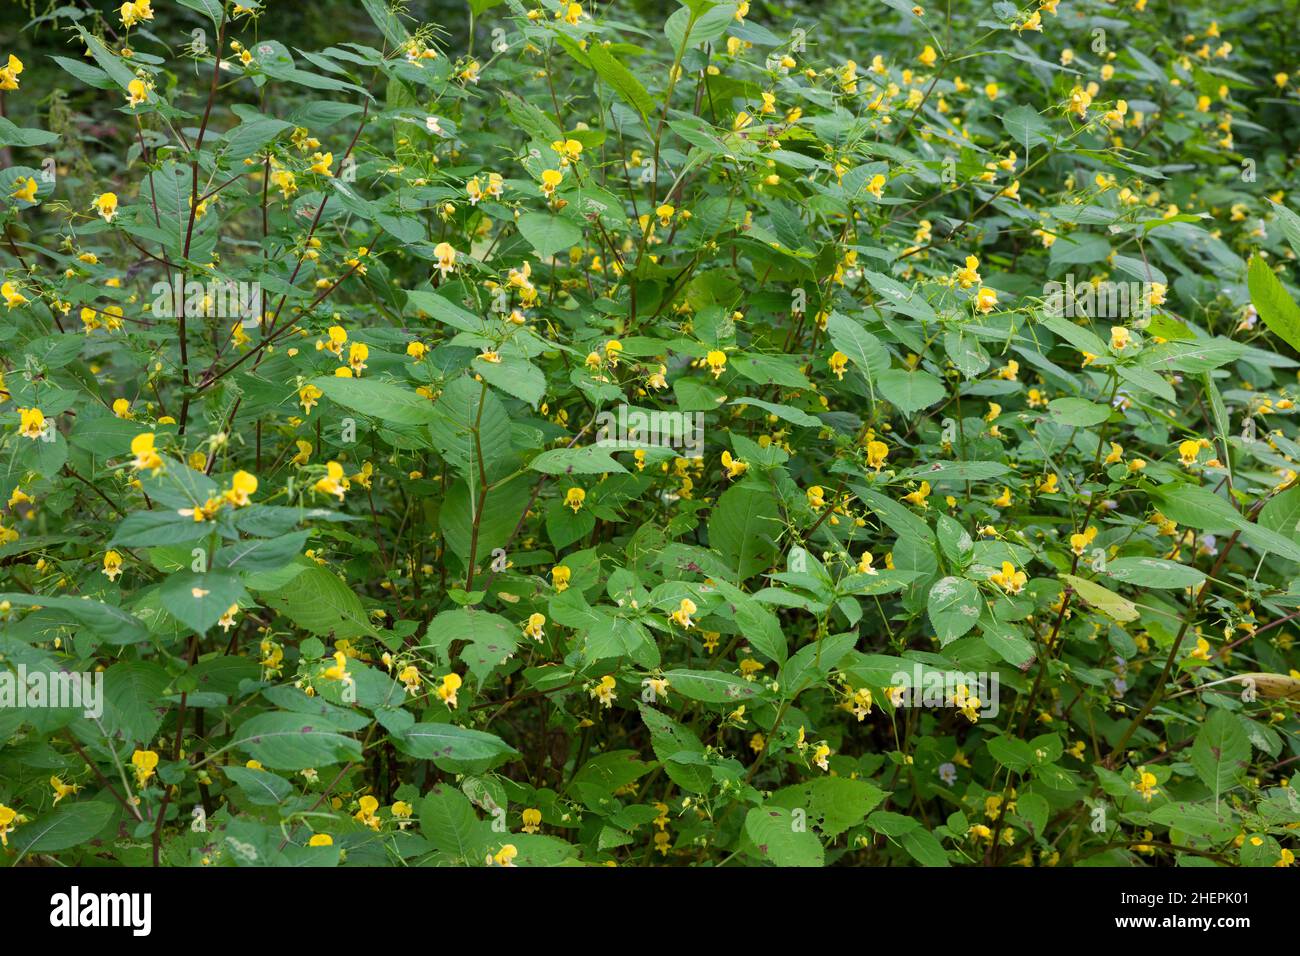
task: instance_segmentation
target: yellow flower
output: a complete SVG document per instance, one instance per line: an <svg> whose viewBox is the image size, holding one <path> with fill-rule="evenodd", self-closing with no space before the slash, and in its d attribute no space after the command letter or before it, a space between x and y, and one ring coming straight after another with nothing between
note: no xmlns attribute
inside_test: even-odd
<svg viewBox="0 0 1300 956"><path fill-rule="evenodd" d="M539 613L533 613L529 617L523 628L524 634L541 643L544 638L544 626L547 620L543 614Z"/></svg>
<svg viewBox="0 0 1300 956"><path fill-rule="evenodd" d="M933 67L937 60L937 56L936 52L932 46L927 44L917 59L923 65L928 68Z"/></svg>
<svg viewBox="0 0 1300 956"><path fill-rule="evenodd" d="M92 206L103 219L107 222L111 222L117 213L118 207L118 199L115 193L109 192L105 192L96 198Z"/></svg>
<svg viewBox="0 0 1300 956"><path fill-rule="evenodd" d="M1112 326L1110 332L1110 347L1116 351L1121 351L1129 345L1131 341L1131 334L1127 328L1120 326Z"/></svg>
<svg viewBox="0 0 1300 956"><path fill-rule="evenodd" d="M135 750L131 759L132 764L136 777L138 787L144 787L148 781L153 775L159 761L159 755L151 750Z"/></svg>
<svg viewBox="0 0 1300 956"><path fill-rule="evenodd" d="M1196 464L1201 447L1199 442L1191 440L1185 440L1179 444L1178 449L1180 461L1184 466L1189 468Z"/></svg>
<svg viewBox="0 0 1300 956"><path fill-rule="evenodd" d="M40 439L46 430L46 419L39 408L19 408L20 422L20 434L32 440Z"/></svg>
<svg viewBox="0 0 1300 956"><path fill-rule="evenodd" d="M571 577L571 569L564 565L556 565L551 570L552 583L557 592L562 592L568 588Z"/></svg>
<svg viewBox="0 0 1300 956"><path fill-rule="evenodd" d="M1039 493L1048 494L1054 494L1058 492L1058 475L1054 472L1048 474L1040 483L1037 489Z"/></svg>
<svg viewBox="0 0 1300 956"><path fill-rule="evenodd" d="M518 854L517 848L512 844L505 844L497 854L493 855L489 854L486 858L486 863L490 866L494 865L500 867L515 867L513 860ZM575 3L570 5L577 8L578 4Z"/></svg>
<svg viewBox="0 0 1300 956"><path fill-rule="evenodd" d="M575 514L581 509L585 500L586 494L584 489L575 486L568 489L565 496L565 505L573 510Z"/></svg>
<svg viewBox="0 0 1300 956"><path fill-rule="evenodd" d="M1067 112L1073 113L1081 118L1085 118L1089 107L1092 102L1092 94L1087 90L1079 86L1075 86L1070 93Z"/></svg>
<svg viewBox="0 0 1300 956"><path fill-rule="evenodd" d="M614 676L606 675L589 688L589 693L592 698L598 700L601 705L608 709L617 696L615 692L616 682Z"/></svg>
<svg viewBox="0 0 1300 956"><path fill-rule="evenodd" d="M369 355L368 346L363 343L358 342L352 344L349 348L348 364L355 375L359 378L361 373L367 366L365 361Z"/></svg>
<svg viewBox="0 0 1300 956"><path fill-rule="evenodd" d="M883 198L883 191L887 181L885 175L877 174L872 177L866 188L868 192L878 199Z"/></svg>
<svg viewBox="0 0 1300 956"><path fill-rule="evenodd" d="M688 598L682 598L679 607L671 613L671 620L685 629L690 629L693 625L693 621L691 616L697 612L697 607L695 603Z"/></svg>
<svg viewBox="0 0 1300 956"><path fill-rule="evenodd" d="M26 821L26 817L20 815L13 809L0 803L0 845L8 847L8 832L18 824Z"/></svg>
<svg viewBox="0 0 1300 956"><path fill-rule="evenodd" d="M1023 590L1028 578L1025 572L1016 570L1013 564L1009 562L1002 562L1001 570L990 575L990 581L1010 594L1018 594Z"/></svg>
<svg viewBox="0 0 1300 956"><path fill-rule="evenodd" d="M919 488L912 492L903 496L903 500L924 509L928 508L927 499L931 492L931 487L928 481L923 480Z"/></svg>
<svg viewBox="0 0 1300 956"><path fill-rule="evenodd" d="M65 797L76 793L80 791L81 787L75 784L65 784L59 776L52 776L49 781L51 787L54 792L54 806Z"/></svg>
<svg viewBox="0 0 1300 956"><path fill-rule="evenodd" d="M859 573L871 575L877 575L878 571L873 566L874 559L871 551L864 551L860 557L857 569Z"/></svg>
<svg viewBox="0 0 1300 956"><path fill-rule="evenodd" d="M878 473L885 463L889 453L889 448L885 443L877 440L868 441L866 452L867 451L868 464Z"/></svg>
<svg viewBox="0 0 1300 956"><path fill-rule="evenodd" d="M816 746L812 758L812 762L824 771L829 771L829 766L828 759L832 752L831 748L826 743L821 743Z"/></svg>
<svg viewBox="0 0 1300 956"><path fill-rule="evenodd" d="M1167 288L1164 283L1156 282L1151 282L1148 297L1148 301L1151 306L1159 306L1165 303Z"/></svg>
<svg viewBox="0 0 1300 956"><path fill-rule="evenodd" d="M332 837L328 834L319 833L314 835L309 839L308 844L311 847L326 847L334 845Z"/></svg>
<svg viewBox="0 0 1300 956"><path fill-rule="evenodd" d="M149 85L143 80L137 78L132 80L127 84L128 100L128 105L134 107L142 104L148 102Z"/></svg>
<svg viewBox="0 0 1300 956"><path fill-rule="evenodd" d="M727 360L726 354L722 351L718 350L710 350L706 357L706 362L710 368L715 379L720 377L726 366Z"/></svg>
<svg viewBox="0 0 1300 956"><path fill-rule="evenodd" d="M961 289L965 289L981 282L981 277L978 271L980 262L976 256L971 255L966 257L964 267L959 268L956 273L956 279Z"/></svg>
<svg viewBox="0 0 1300 956"><path fill-rule="evenodd" d="M323 393L318 387L312 384L306 384L301 387L298 392L299 400L304 410L304 414L310 414L312 408L317 404Z"/></svg>
<svg viewBox="0 0 1300 956"><path fill-rule="evenodd" d="M20 59L9 53L6 66L0 68L0 91L13 90L19 89L18 75L23 72L24 65Z"/></svg>
<svg viewBox="0 0 1300 956"><path fill-rule="evenodd" d="M819 510L825 506L824 491L823 487L819 485L814 485L807 488L806 495L809 506L814 510Z"/></svg>
<svg viewBox="0 0 1300 956"><path fill-rule="evenodd" d="M1000 496L994 499L992 503L994 507L1005 508L1010 507L1012 503L1012 495L1009 487L1004 486Z"/></svg>
<svg viewBox="0 0 1300 956"><path fill-rule="evenodd" d="M533 834L539 831L542 820L542 815L540 810L535 808L527 808L522 811L521 817L522 821L522 832Z"/></svg>
<svg viewBox="0 0 1300 956"><path fill-rule="evenodd" d="M412 664L406 666L398 673L397 678L404 686L408 694L413 695L417 694L422 683L422 678L419 670L416 665Z"/></svg>
<svg viewBox="0 0 1300 956"><path fill-rule="evenodd" d="M721 457L721 462L729 478L733 479L739 477L745 473L748 467L747 463L738 459L734 459L731 455L729 451L723 450Z"/></svg>
<svg viewBox="0 0 1300 956"><path fill-rule="evenodd" d="M1149 802L1159 792L1155 775L1140 767L1138 771L1139 777L1131 783L1131 787L1138 792L1144 801Z"/></svg>
<svg viewBox="0 0 1300 956"><path fill-rule="evenodd" d="M0 295L5 301L6 305L9 309L26 304L29 300L20 292L15 284L7 281L0 285Z"/></svg>
<svg viewBox="0 0 1300 956"><path fill-rule="evenodd" d="M365 795L358 800L359 810L354 816L357 821L376 830L380 828L380 819L375 815L380 803L373 795Z"/></svg>
<svg viewBox="0 0 1300 956"><path fill-rule="evenodd" d="M333 176L332 168L333 162L333 157L332 152L317 152L312 155L312 161L309 167L309 171L316 174L331 177Z"/></svg>
<svg viewBox="0 0 1300 956"><path fill-rule="evenodd" d="M326 475L317 481L314 486L315 491L322 493L335 495L340 501L344 500L345 491L351 486L348 479L344 477L344 471L342 465L335 461L329 461L326 467L327 471Z"/></svg>
<svg viewBox="0 0 1300 956"><path fill-rule="evenodd" d="M460 676L454 672L443 676L441 680L441 685L437 691L438 695L450 709L455 709L457 705L457 692L463 684Z"/></svg>
<svg viewBox="0 0 1300 956"><path fill-rule="evenodd" d="M440 274L444 278L455 271L456 250L447 242L440 242L435 246L434 253Z"/></svg>
<svg viewBox="0 0 1300 956"><path fill-rule="evenodd" d="M122 557L116 550L110 550L105 553L102 572L110 581L114 581L121 575L123 562Z"/></svg>
<svg viewBox="0 0 1300 956"><path fill-rule="evenodd" d="M28 203L35 203L38 187L37 181L33 177L19 178L15 180L14 189L10 196Z"/></svg>
<svg viewBox="0 0 1300 956"><path fill-rule="evenodd" d="M288 199L298 191L295 174L291 171L283 169L276 169L271 176L272 183L280 190L283 199ZM328 840L328 835L317 835L323 836Z"/></svg>
<svg viewBox="0 0 1300 956"><path fill-rule="evenodd" d="M153 433L142 433L133 439L131 445L131 451L135 456L133 466L137 471L148 470L155 474L162 469L163 463L154 446L155 437Z"/></svg>
<svg viewBox="0 0 1300 956"><path fill-rule="evenodd" d="M255 476L245 471L240 470L233 475L231 488L223 493L223 498L236 507L243 507L250 504L250 496L257 490L258 480Z"/></svg>
<svg viewBox="0 0 1300 956"><path fill-rule="evenodd" d="M151 0L135 0L122 4L119 11L123 26L128 28L140 21L153 19L154 13L151 7Z"/></svg>
<svg viewBox="0 0 1300 956"><path fill-rule="evenodd" d="M992 311L996 305L998 296L996 291L990 288L981 286L975 298L975 305L976 311L982 314L986 314Z"/></svg>
<svg viewBox="0 0 1300 956"><path fill-rule="evenodd" d="M950 701L972 724L978 721L978 712L983 703L980 699L970 693L967 685L959 683Z"/></svg>
<svg viewBox="0 0 1300 956"><path fill-rule="evenodd" d="M548 200L552 198L556 190L563 180L563 174L560 170L547 169L542 171L540 178L540 188L542 193Z"/></svg>
<svg viewBox="0 0 1300 956"><path fill-rule="evenodd" d="M1122 461L1123 457L1123 448L1117 443L1111 442L1109 446L1110 450L1103 462L1105 464L1113 464Z"/></svg>
<svg viewBox="0 0 1300 956"><path fill-rule="evenodd" d="M828 365L835 374L839 380L843 379L844 374L848 361L848 357L843 353L837 350L832 354L828 360Z"/></svg>

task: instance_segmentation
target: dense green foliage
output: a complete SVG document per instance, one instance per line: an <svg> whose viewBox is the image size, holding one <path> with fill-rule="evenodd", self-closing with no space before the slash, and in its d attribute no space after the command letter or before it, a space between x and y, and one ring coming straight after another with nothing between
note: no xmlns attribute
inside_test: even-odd
<svg viewBox="0 0 1300 956"><path fill-rule="evenodd" d="M1048 0L1031 3L591 3L473 0L448 14L372 0L282 12L274 1L134 0L111 12L35 2L0 47L0 371L0 861L177 865L1291 865L1300 811L1296 794L1300 513L1296 303L1298 49L1280 5ZM55 699L59 672L80 676L90 697Z"/></svg>

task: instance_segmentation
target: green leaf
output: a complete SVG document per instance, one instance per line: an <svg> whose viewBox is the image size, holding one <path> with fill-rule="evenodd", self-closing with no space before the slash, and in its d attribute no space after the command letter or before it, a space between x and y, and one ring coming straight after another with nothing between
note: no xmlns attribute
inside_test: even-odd
<svg viewBox="0 0 1300 956"><path fill-rule="evenodd" d="M494 668L501 665L517 648L520 632L519 627L497 614L479 610L461 608L440 613L430 622L425 637L426 646L435 647L446 661L450 659L449 649L454 642L465 642L458 655L466 663L471 673L482 683Z"/></svg>
<svg viewBox="0 0 1300 956"><path fill-rule="evenodd" d="M1300 561L1300 545L1285 536L1246 519L1225 499L1207 488L1186 484L1170 484L1154 489L1152 493L1164 514L1178 523L1213 533L1220 533L1228 529L1239 531L1245 542L1262 551L1274 553L1291 561Z"/></svg>
<svg viewBox="0 0 1300 956"><path fill-rule="evenodd" d="M581 244L583 237L582 227L565 217L539 212L528 212L520 217L517 224L520 233L534 248L538 256L545 260L549 260L561 251L567 252L571 247Z"/></svg>
<svg viewBox="0 0 1300 956"><path fill-rule="evenodd" d="M1072 575L1062 573L1061 578L1072 588L1085 603L1096 608L1119 623L1135 620L1139 617L1139 612L1135 604L1095 582Z"/></svg>
<svg viewBox="0 0 1300 956"><path fill-rule="evenodd" d="M374 630L358 596L333 573L312 563L276 591L261 594L262 601L286 616L295 624L318 636L336 639L372 635Z"/></svg>
<svg viewBox="0 0 1300 956"><path fill-rule="evenodd" d="M869 781L838 776L822 776L783 788L772 795L766 805L786 808L790 810L803 809L807 815L807 822L815 827L825 839L833 839L865 820L868 814L881 803L887 794Z"/></svg>
<svg viewBox="0 0 1300 956"><path fill-rule="evenodd" d="M1215 708L1198 732L1191 750L1190 763L1202 781L1213 791L1216 801L1244 775L1249 766L1251 748L1245 732L1238 717L1227 710Z"/></svg>
<svg viewBox="0 0 1300 956"><path fill-rule="evenodd" d="M56 808L50 813L18 828L10 838L10 848L23 855L34 853L46 853L69 849L84 844L102 831L114 814L114 805L105 800L68 803Z"/></svg>
<svg viewBox="0 0 1300 956"><path fill-rule="evenodd" d="M948 867L950 863L946 852L936 836L925 828L916 828L900 837L899 841L911 857L926 867Z"/></svg>
<svg viewBox="0 0 1300 956"><path fill-rule="evenodd" d="M220 26L223 16L223 6L219 0L178 0L180 5L196 11L209 17L216 26Z"/></svg>
<svg viewBox="0 0 1300 956"><path fill-rule="evenodd" d="M745 818L744 833L758 858L781 867L820 867L824 865L824 851L820 841L804 824L794 810L768 804L750 809Z"/></svg>
<svg viewBox="0 0 1300 956"><path fill-rule="evenodd" d="M33 128L20 128L6 118L0 116L0 147L31 147L47 145L60 140L58 134L44 130Z"/></svg>
<svg viewBox="0 0 1300 956"><path fill-rule="evenodd" d="M392 735L399 748L420 759L431 760L439 768L449 773L482 773L519 756L518 751L493 734L446 723L417 723L401 733Z"/></svg>
<svg viewBox="0 0 1300 956"><path fill-rule="evenodd" d="M445 783L438 783L421 800L418 810L421 832L434 850L452 855L465 863L480 863L492 838L490 826L478 818L470 801L461 791Z"/></svg>
<svg viewBox="0 0 1300 956"><path fill-rule="evenodd" d="M1107 561L1103 572L1119 581L1137 586L1161 589L1178 589L1201 586L1206 576L1198 569L1160 558L1142 557L1123 557Z"/></svg>
<svg viewBox="0 0 1300 956"><path fill-rule="evenodd" d="M693 732L659 711L641 702L639 707L642 718L651 734L651 745L656 757L663 765L666 774L676 784L686 790L696 793L706 793L712 785L712 775L708 767L700 765L706 748Z"/></svg>
<svg viewBox="0 0 1300 956"><path fill-rule="evenodd" d="M848 357L866 376L868 383L873 383L889 369L890 358L888 352L878 339L857 322L833 310L827 321L827 330L833 346Z"/></svg>
<svg viewBox="0 0 1300 956"><path fill-rule="evenodd" d="M1248 287L1252 301L1260 317L1268 328L1294 349L1300 352L1300 308L1286 291L1266 261L1261 256L1251 256L1248 268Z"/></svg>
<svg viewBox="0 0 1300 956"><path fill-rule="evenodd" d="M340 732L341 728L324 716L281 712L268 712L254 717L244 723L234 735L230 746L242 749L264 765L275 769L292 770L329 766L342 762L360 760L362 753L360 742Z"/></svg>
<svg viewBox="0 0 1300 956"><path fill-rule="evenodd" d="M565 475L576 474L587 475L611 473L627 474L627 469L611 456L612 448L594 445L584 447L551 449L538 454L530 463L530 468L541 473L551 475Z"/></svg>
<svg viewBox="0 0 1300 956"><path fill-rule="evenodd" d="M745 580L768 566L776 552L776 542L781 528L778 506L771 492L759 485L744 483L733 486L721 494L708 520L709 545L731 567L736 569L739 581Z"/></svg>
<svg viewBox="0 0 1300 956"><path fill-rule="evenodd" d="M979 620L982 604L978 587L970 581L951 576L943 578L934 584L930 591L927 604L928 615L939 639L941 647L945 646L968 632Z"/></svg>
<svg viewBox="0 0 1300 956"><path fill-rule="evenodd" d="M585 52L590 64L601 78L613 88L617 95L646 119L655 111L655 105L649 94L639 80L611 53L599 43L589 44Z"/></svg>
<svg viewBox="0 0 1300 956"><path fill-rule="evenodd" d="M221 768L223 774L235 783L254 805L263 806L278 806L284 802L293 791L293 786L282 777L269 771L231 764Z"/></svg>
<svg viewBox="0 0 1300 956"><path fill-rule="evenodd" d="M1111 409L1107 406L1079 398L1068 397L1052 400L1047 408L1053 419L1065 425L1088 428L1101 424L1110 416Z"/></svg>
<svg viewBox="0 0 1300 956"><path fill-rule="evenodd" d="M909 371L898 369L890 369L880 375L877 384L880 394L903 414L909 414L934 405L942 401L947 394L942 382L928 371Z"/></svg>
<svg viewBox="0 0 1300 956"><path fill-rule="evenodd" d="M171 575L161 584L160 595L162 604L169 614L200 635L206 633L231 606L246 598L245 588L233 572L214 569L205 573L179 572Z"/></svg>
<svg viewBox="0 0 1300 956"><path fill-rule="evenodd" d="M688 699L717 704L737 705L757 697L762 686L757 683L722 671L675 669L664 673L670 684L670 693L676 693Z"/></svg>
<svg viewBox="0 0 1300 956"><path fill-rule="evenodd" d="M55 610L61 617L66 617L71 625L85 628L93 635L111 644L125 645L148 639L148 633L141 622L123 609L86 598L62 596L31 595L23 593L0 593L0 601L16 606L35 607Z"/></svg>
<svg viewBox="0 0 1300 956"><path fill-rule="evenodd" d="M326 397L348 408L382 422L398 425L427 425L435 421L437 416L433 404L412 389L369 378L341 378L333 376L321 376L311 382L321 390Z"/></svg>
<svg viewBox="0 0 1300 956"><path fill-rule="evenodd" d="M383 0L362 0L362 4L371 20L379 30L390 47L395 49L403 47L409 39L409 32L394 13L390 12L388 3Z"/></svg>

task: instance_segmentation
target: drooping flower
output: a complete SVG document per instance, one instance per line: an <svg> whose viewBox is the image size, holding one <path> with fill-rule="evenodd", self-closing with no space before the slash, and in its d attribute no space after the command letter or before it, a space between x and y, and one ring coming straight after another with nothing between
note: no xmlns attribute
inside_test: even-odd
<svg viewBox="0 0 1300 956"><path fill-rule="evenodd" d="M153 775L159 762L159 755L151 750L140 750L136 749L133 754L131 761L136 776L137 786L142 788Z"/></svg>
<svg viewBox="0 0 1300 956"><path fill-rule="evenodd" d="M608 709L617 697L615 692L616 686L615 678L611 675L606 675L589 688L589 693L592 698L597 700L604 707Z"/></svg>
<svg viewBox="0 0 1300 956"><path fill-rule="evenodd" d="M457 693L462 685L462 678L454 672L443 676L437 692L440 699L444 701L448 708L453 709L457 708Z"/></svg>
<svg viewBox="0 0 1300 956"><path fill-rule="evenodd" d="M24 437L34 440L39 440L46 432L47 422L40 408L17 408L20 418L20 434Z"/></svg>
<svg viewBox="0 0 1300 956"><path fill-rule="evenodd" d="M692 617L698 610L696 605L690 598L682 598L678 608L671 613L671 618L673 622L685 629L690 629L694 624Z"/></svg>
<svg viewBox="0 0 1300 956"><path fill-rule="evenodd" d="M334 495L341 501L344 501L345 492L350 486L350 482L344 475L344 468L336 461L329 461L326 466L327 474L315 483L314 488L317 492Z"/></svg>

